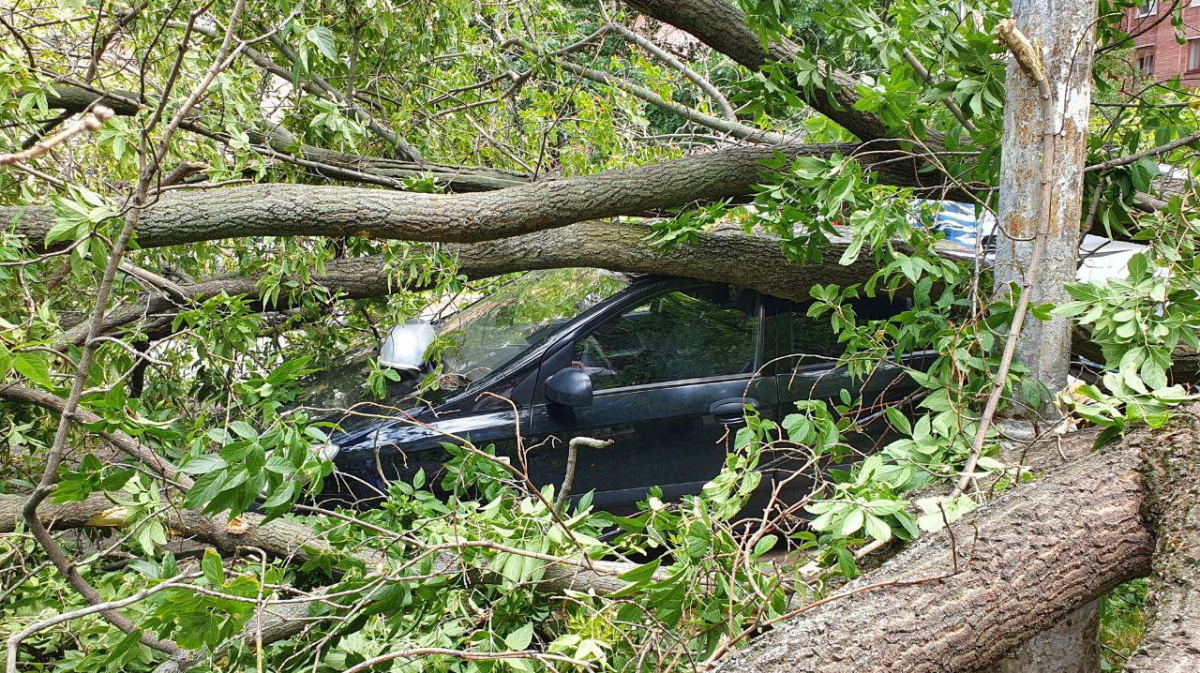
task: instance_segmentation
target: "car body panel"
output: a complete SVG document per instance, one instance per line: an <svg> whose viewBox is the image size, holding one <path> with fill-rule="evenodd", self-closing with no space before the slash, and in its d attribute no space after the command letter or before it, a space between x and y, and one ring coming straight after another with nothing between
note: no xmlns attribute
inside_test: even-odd
<svg viewBox="0 0 1200 673"><path fill-rule="evenodd" d="M332 438L341 449L335 461L342 475L326 484L327 496L344 504L369 504L395 479L410 481L419 469L435 484L449 456L442 442L468 439L478 446L494 445L498 456L524 466L532 483L560 485L565 477L569 441L576 436L614 440L610 448L580 448L573 488L575 496L592 491L596 507L627 513L656 485L669 500L697 492L721 470L738 429L744 426L744 406L750 403L761 417L776 420L795 410L795 401L812 397L836 399L844 388L856 394L863 387L827 358L816 364L776 363L781 345L771 330L770 316L782 310L804 312L805 305L786 304L753 291L680 278L646 277L559 326L552 336L435 407L409 409L410 419L356 418L342 425L346 429ZM643 325L671 326L670 316L688 315L675 298L688 300L733 325L721 337L739 344L728 360L740 371L727 375L691 377L595 390L590 405L573 408L547 400L544 382L565 367L590 367L575 358L590 357L587 342L618 323L638 339ZM866 382L867 389L890 399L912 390L911 380L900 386L901 367L884 367ZM653 349L642 340L603 356L605 362L624 359L635 361ZM775 461L763 487L790 477L793 466ZM690 334L673 339L680 352L693 353ZM597 365L590 368L596 381L618 372ZM793 488L803 492L811 486L807 479L793 479ZM705 363L686 362L678 371L694 371Z"/></svg>

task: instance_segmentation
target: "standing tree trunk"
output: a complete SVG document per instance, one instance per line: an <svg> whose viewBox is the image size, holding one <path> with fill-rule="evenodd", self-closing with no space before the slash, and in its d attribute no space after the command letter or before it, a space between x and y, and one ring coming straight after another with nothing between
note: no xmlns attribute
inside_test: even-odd
<svg viewBox="0 0 1200 673"><path fill-rule="evenodd" d="M1014 285L1029 295L1030 305L1060 305L1070 299L1064 286L1075 280L1090 102L1096 14L1096 0L1014 0L1012 9L1017 29L1029 38L1025 45L1006 38L1013 53L1008 62L998 219L1001 224L995 278L998 288ZM1099 669L1098 602L1091 602L1013 652L994 669L995 673L1093 673ZM1025 321L1017 338L1016 359L1052 394L1067 387L1072 328L1069 318L1054 317L1047 321ZM1050 399L1029 415L1057 415Z"/></svg>
<svg viewBox="0 0 1200 673"><path fill-rule="evenodd" d="M998 288L1012 283L1030 294L1032 306L1064 303L1068 298L1064 285L1075 280L1090 102L1096 9L1095 0L1014 0L1013 11L1017 28L1028 37L1045 79L1040 83L1017 58L1010 57L1007 72L998 219L1000 223L995 278ZM1066 387L1071 342L1071 324L1068 318L1055 317L1048 321L1026 321L1018 339L1017 360L1052 393ZM1044 248L1035 266L1035 252L1039 244Z"/></svg>

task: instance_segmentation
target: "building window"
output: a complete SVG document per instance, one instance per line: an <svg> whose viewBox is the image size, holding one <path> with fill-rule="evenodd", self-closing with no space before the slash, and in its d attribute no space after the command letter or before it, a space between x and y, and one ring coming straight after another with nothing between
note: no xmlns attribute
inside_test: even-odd
<svg viewBox="0 0 1200 673"><path fill-rule="evenodd" d="M1136 50L1136 65L1139 73L1145 76L1153 75L1154 71L1154 47L1143 47Z"/></svg>
<svg viewBox="0 0 1200 673"><path fill-rule="evenodd" d="M1200 38L1194 38L1187 41L1187 66L1186 71L1190 73L1195 72L1200 72Z"/></svg>
<svg viewBox="0 0 1200 673"><path fill-rule="evenodd" d="M1143 17L1153 16L1157 14L1157 0L1150 0L1144 3L1139 7L1137 16L1140 18Z"/></svg>

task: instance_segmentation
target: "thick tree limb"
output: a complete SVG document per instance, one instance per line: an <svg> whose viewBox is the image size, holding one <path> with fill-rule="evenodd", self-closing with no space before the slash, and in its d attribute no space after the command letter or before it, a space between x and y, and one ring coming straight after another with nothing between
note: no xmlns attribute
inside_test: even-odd
<svg viewBox="0 0 1200 673"><path fill-rule="evenodd" d="M1178 673L1200 669L1200 610L1194 588L1200 585L1200 450L1200 404L1179 409L1165 429L1140 429L1122 443L1091 455L1002 497L950 527L952 535L929 536L872 573L849 585L839 598L808 609L720 663L719 671L903 671L948 673L985 670L1007 652L1123 581L1151 574L1151 600L1143 644L1127 664L1126 670ZM1079 436L1065 441L1091 441Z"/></svg>
<svg viewBox="0 0 1200 673"><path fill-rule="evenodd" d="M772 62L786 62L794 59L801 50L800 46L790 41L773 41L764 48L760 39L746 24L746 15L728 0L624 0L630 7L648 16L686 31L711 48L752 70L757 70ZM833 120L864 141L883 140L891 136L886 124L876 116L856 109L858 80L852 74L829 67L823 62L817 63L825 83L798 93L814 109ZM1177 149L1200 139L1200 131L1155 149L1086 167L1087 172L1125 165L1145 156ZM1167 202L1151 195L1139 192L1133 196L1133 206L1148 213L1163 210ZM922 145L936 153L946 146L941 133L930 130L922 140ZM1178 193L1179 185L1163 184L1162 189L1169 193Z"/></svg>
<svg viewBox="0 0 1200 673"><path fill-rule="evenodd" d="M473 280L521 271L586 266L630 273L673 275L727 283L794 300L808 300L810 288L817 283L853 284L866 281L877 268L864 258L849 267L835 263L842 247L836 243L827 253L832 260L822 264L799 265L786 258L777 239L745 234L740 228L726 227L703 234L696 245L679 245L660 251L648 248L644 239L650 230L647 226L630 222L597 221L576 224L555 230L487 242L450 246L459 261L459 272ZM350 299L380 297L404 290L420 289L404 286L387 272L385 256L375 256L334 260L325 264L325 273L313 278L313 283ZM149 293L141 300L115 308L106 316L103 333L107 333L134 324L152 333L168 324L183 302L164 293ZM187 301L198 302L220 294L259 296L258 278L228 276L181 287ZM77 325L63 334L62 343L77 344L85 337L85 327Z"/></svg>
<svg viewBox="0 0 1200 673"><path fill-rule="evenodd" d="M746 234L738 227L720 227L702 235L696 245L678 245L662 250L648 248L644 239L650 228L636 222L598 221L577 224L550 231L478 243L449 246L448 250L456 254L460 273L473 280L516 272L552 268L591 267L629 273L669 275L726 283L797 301L809 300L811 287L816 283L846 285L865 282L878 268L866 257L847 267L837 263L843 244L837 240L826 252L826 262L800 265L786 258L776 238ZM381 255L341 259L326 263L324 273L313 278L311 282L349 299L375 298L421 289L403 285L387 273L385 257ZM153 333L166 327L184 302L162 293L149 293L141 299L115 308L105 316L104 335L132 325ZM189 302L201 302L219 294L259 296L258 278L233 276L208 280L180 287ZM1181 346L1173 356L1172 377L1175 382L1200 381L1200 355ZM1090 340L1086 327L1075 329L1072 351L1096 362L1104 362L1100 348ZM78 325L64 332L61 343L80 344L85 331Z"/></svg>
<svg viewBox="0 0 1200 673"><path fill-rule="evenodd" d="M789 41L774 41L764 48L757 34L746 25L744 12L725 0L626 0L627 4L642 13L686 31L710 47L746 67L756 71L771 62L788 62L800 52L799 46ZM854 109L859 98L856 79L848 73L830 68L821 63L819 67L826 84L814 86L805 102L864 141L885 139L891 136L885 123L876 116ZM925 139L928 147L939 149L944 145L939 136Z"/></svg>
<svg viewBox="0 0 1200 673"><path fill-rule="evenodd" d="M840 593L846 596L815 607L786 622L721 662L718 671L805 671L869 673L891 671L942 673L982 670L1027 639L1053 625L1073 609L1096 598L1119 583L1148 573L1154 540L1139 516L1143 493L1136 450L1120 447L1088 457L1009 494L950 527L958 559L952 555L947 534L931 535Z"/></svg>
<svg viewBox="0 0 1200 673"><path fill-rule="evenodd" d="M1194 406L1162 433L1141 433L1129 443L1143 454L1143 470L1146 493L1142 510L1157 538L1147 611L1147 627L1141 644L1124 668L1132 673L1189 673L1200 669L1200 419Z"/></svg>
<svg viewBox="0 0 1200 673"><path fill-rule="evenodd" d="M476 242L556 228L582 221L683 207L697 201L750 195L762 178L762 161L780 153L786 156L830 156L836 153L860 156L868 166L877 166L879 179L889 184L925 188L910 155L887 151L874 152L857 145L814 145L796 144L768 148L738 147L630 169L608 171L594 175L522 185L492 192L448 195L404 193L373 189L288 184L260 185L193 192L169 192L143 210L137 226L137 242L144 248L240 237L310 235L339 237L361 235L420 241ZM16 222L16 232L26 237L31 247L39 248L56 219L49 206L0 207L0 222Z"/></svg>
<svg viewBox="0 0 1200 673"><path fill-rule="evenodd" d="M273 556L302 563L318 555L351 556L364 563L368 569L381 572L393 563L383 553L367 549L350 552L334 550L321 533L298 521L279 519L263 524L263 516L252 513L243 513L234 524L225 515L206 515L198 511L180 508L166 508L164 515L168 527L180 534L206 542L227 555L236 553L239 547L255 547ZM114 503L102 494L93 494L83 501L56 505L43 505L37 512L44 525L55 530L115 527L123 526L129 513L127 509ZM598 572L570 565L547 564L543 578L537 585L544 590L556 592L568 589L611 594L627 585L615 575L629 567L616 567L611 573L606 563L594 562ZM22 496L0 494L0 534L12 532L21 516ZM444 552L439 554L433 568L435 572L452 572L459 562L456 555Z"/></svg>
<svg viewBox="0 0 1200 673"><path fill-rule="evenodd" d="M110 444L167 479L174 482L184 489L190 488L194 480L180 472L151 448L144 445L135 438L120 430L99 431L97 434ZM60 415L66 406L62 398L47 392L17 384L0 384L0 399L37 406ZM74 413L75 419L81 423L91 425L102 422L102 418L89 410L79 407Z"/></svg>

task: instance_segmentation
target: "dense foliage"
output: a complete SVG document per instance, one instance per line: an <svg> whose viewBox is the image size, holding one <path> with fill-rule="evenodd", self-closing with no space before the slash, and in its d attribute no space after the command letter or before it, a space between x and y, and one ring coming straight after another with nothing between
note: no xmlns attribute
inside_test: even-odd
<svg viewBox="0 0 1200 673"><path fill-rule="evenodd" d="M871 259L879 270L864 284L812 286L810 316L829 321L845 348L841 362L858 378L915 351L934 349L933 366L910 374L926 390L914 413L885 412L897 439L849 468L859 398L806 401L778 423L751 415L730 445L726 467L699 496L672 504L652 495L631 518L557 504L554 487L540 488L466 438L446 437L453 459L439 498L424 477L391 486L384 506L362 513L322 511L310 501L329 475L327 410L303 406L312 375L373 349L381 330L405 318L449 311L505 281L462 274L454 246L356 235L235 237L186 245L124 249L133 212L175 190L205 190L253 183L354 184L419 193L456 192L439 168L501 182L582 175L665 160L767 136L817 143L850 142L854 136L807 103L826 94L828 63L856 77L854 112L874 116L914 154L934 135L944 144L927 165L951 193L973 199L980 215L995 209L1006 60L993 34L1009 3L928 1L738 2L763 45L789 36L802 46L794 58L751 70L622 5L577 2L193 0L103 3L8 1L0 13L0 146L13 152L77 120L83 108L61 112L65 90L117 94L116 116L37 157L0 168L0 206L53 205L57 219L44 241L0 230L0 388L16 384L80 406L74 415L0 395L0 433L5 449L0 494L18 504L37 488L54 448L66 448L44 507L108 501L89 528L54 535L80 577L137 627L128 634L99 612L23 523L0 538L0 631L11 635L38 624L13 650L19 671L152 671L169 658L162 641L195 653L198 670L664 670L700 668L858 574L864 546L936 531L1029 475L990 438L970 493L954 492L999 365L1001 340L1016 302L976 261L944 256L926 194L890 183L852 152L769 158L750 198L705 200L646 220L645 246L664 256L730 224L775 238L794 264L824 263L836 238L840 265ZM1108 368L1058 403L1112 438L1134 423L1159 424L1188 393L1169 374L1182 349L1200 349L1196 220L1187 186L1195 163L1187 145L1087 173L1084 231L1146 243L1122 279L1072 285L1072 304L1033 307L1033 317L1068 316L1087 327ZM1137 80L1119 17L1135 0L1101 1L1090 164L1174 142L1196 131L1194 96L1179 83ZM734 526L734 517L759 482L759 457L771 449L804 453L821 485L811 498L753 526ZM193 534L171 513L178 508L203 512L231 530L283 524L320 535L275 541L287 549L179 542ZM349 299L319 279L332 264L378 255L389 291ZM95 310L134 305L148 292L172 296L173 309L88 340ZM1054 405L1052 393L1015 367L1001 383L1009 411ZM914 308L882 323L855 316L850 299L887 294L911 295ZM548 572L591 570L624 588L546 586ZM264 638L262 624L278 612L306 618L288 638ZM251 289L186 296L177 290L233 278L252 279ZM360 374L381 398L395 373L372 362ZM1134 207L1145 191L1166 201L1153 215ZM450 385L435 368L422 392Z"/></svg>

